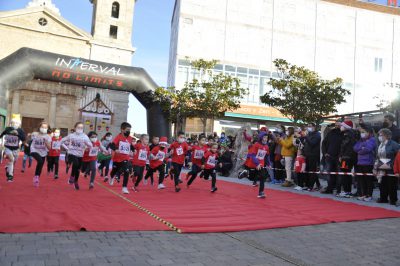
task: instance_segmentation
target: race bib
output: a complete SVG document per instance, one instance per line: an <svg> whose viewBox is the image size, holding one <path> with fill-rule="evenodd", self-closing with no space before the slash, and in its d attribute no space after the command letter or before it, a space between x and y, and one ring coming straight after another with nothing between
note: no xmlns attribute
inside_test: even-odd
<svg viewBox="0 0 400 266"><path fill-rule="evenodd" d="M297 167L301 166L300 165L299 161L295 161L295 166Z"/></svg>
<svg viewBox="0 0 400 266"><path fill-rule="evenodd" d="M138 159L142 161L147 161L147 150L139 150Z"/></svg>
<svg viewBox="0 0 400 266"><path fill-rule="evenodd" d="M89 152L89 156L92 157L93 156L97 156L99 151L99 148L97 147L92 147Z"/></svg>
<svg viewBox="0 0 400 266"><path fill-rule="evenodd" d="M178 147L177 149L176 147L176 152L178 156L183 155L183 148L182 147Z"/></svg>
<svg viewBox="0 0 400 266"><path fill-rule="evenodd" d="M130 144L127 142L120 141L119 144L119 152L122 154L129 155L130 151Z"/></svg>
<svg viewBox="0 0 400 266"><path fill-rule="evenodd" d="M160 151L159 151L156 156L157 159L161 161L163 161L165 157L165 153Z"/></svg>
<svg viewBox="0 0 400 266"><path fill-rule="evenodd" d="M83 141L73 139L69 141L71 142L70 143L68 149L72 151L74 150L77 151L82 151L83 149Z"/></svg>
<svg viewBox="0 0 400 266"><path fill-rule="evenodd" d="M55 150L60 150L61 144L61 142L59 141L53 141L52 144L52 149Z"/></svg>
<svg viewBox="0 0 400 266"><path fill-rule="evenodd" d="M215 167L216 163L216 159L215 156L210 156L207 161L207 164L213 167Z"/></svg>
<svg viewBox="0 0 400 266"><path fill-rule="evenodd" d="M34 139L32 143L32 145L33 145L35 149L41 150L45 149L45 140L44 138L40 138L38 137Z"/></svg>
<svg viewBox="0 0 400 266"><path fill-rule="evenodd" d="M204 150L195 150L194 157L196 159L202 159L204 155Z"/></svg>
<svg viewBox="0 0 400 266"><path fill-rule="evenodd" d="M258 159L263 160L266 155L266 151L264 150L259 149L256 156L257 158Z"/></svg>
<svg viewBox="0 0 400 266"><path fill-rule="evenodd" d="M17 147L19 144L19 140L18 136L8 135L5 136L5 141L4 145L13 147Z"/></svg>

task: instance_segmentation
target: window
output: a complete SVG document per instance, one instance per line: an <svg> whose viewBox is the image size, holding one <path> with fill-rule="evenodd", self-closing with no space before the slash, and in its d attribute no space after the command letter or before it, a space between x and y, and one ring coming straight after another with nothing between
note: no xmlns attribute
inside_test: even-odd
<svg viewBox="0 0 400 266"><path fill-rule="evenodd" d="M46 26L48 22L47 19L42 17L42 19L41 17L38 21L39 25L44 26Z"/></svg>
<svg viewBox="0 0 400 266"><path fill-rule="evenodd" d="M375 58L375 72L382 72L383 59L381 58Z"/></svg>
<svg viewBox="0 0 400 266"><path fill-rule="evenodd" d="M111 25L110 28L110 38L117 39L118 29L118 27L113 25Z"/></svg>
<svg viewBox="0 0 400 266"><path fill-rule="evenodd" d="M112 9L111 16L114 18L119 18L119 12L120 6L118 2L114 2L112 5Z"/></svg>

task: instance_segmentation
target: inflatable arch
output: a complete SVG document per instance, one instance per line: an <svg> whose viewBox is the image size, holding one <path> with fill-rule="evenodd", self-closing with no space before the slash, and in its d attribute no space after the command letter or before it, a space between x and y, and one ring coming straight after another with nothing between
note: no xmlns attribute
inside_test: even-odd
<svg viewBox="0 0 400 266"><path fill-rule="evenodd" d="M169 124L159 104L153 100L153 91L157 88L156 84L143 68L131 67L73 57L27 48L22 48L1 60L0 61L0 106L7 106L7 99L8 91L18 87L22 83L35 79L40 79L45 80L106 89L131 92L147 110L147 125L149 136L166 136L170 137L170 129Z"/></svg>

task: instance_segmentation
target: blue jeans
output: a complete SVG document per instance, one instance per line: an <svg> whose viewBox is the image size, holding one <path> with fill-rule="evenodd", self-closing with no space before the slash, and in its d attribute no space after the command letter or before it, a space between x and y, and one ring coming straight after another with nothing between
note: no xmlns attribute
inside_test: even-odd
<svg viewBox="0 0 400 266"><path fill-rule="evenodd" d="M32 161L32 156L25 154L24 155L22 165L22 170L25 170L26 166L26 161L29 157L29 167L31 167Z"/></svg>

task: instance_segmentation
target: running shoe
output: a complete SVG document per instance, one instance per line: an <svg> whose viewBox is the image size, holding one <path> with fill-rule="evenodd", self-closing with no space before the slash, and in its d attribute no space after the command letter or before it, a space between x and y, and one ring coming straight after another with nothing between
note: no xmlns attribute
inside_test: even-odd
<svg viewBox="0 0 400 266"><path fill-rule="evenodd" d="M218 189L217 187L213 187L211 190L212 193L216 192Z"/></svg>
<svg viewBox="0 0 400 266"><path fill-rule="evenodd" d="M94 184L92 181L89 185L89 190L93 189L94 188Z"/></svg>
<svg viewBox="0 0 400 266"><path fill-rule="evenodd" d="M265 198L265 193L264 192L260 192L257 197L260 198Z"/></svg>
<svg viewBox="0 0 400 266"><path fill-rule="evenodd" d="M75 182L74 183L74 188L75 190L79 190L79 185L77 181Z"/></svg>
<svg viewBox="0 0 400 266"><path fill-rule="evenodd" d="M75 177L71 176L70 177L68 180L68 184L72 185L74 182L74 178Z"/></svg>
<svg viewBox="0 0 400 266"><path fill-rule="evenodd" d="M158 187L158 189L164 189L167 187L163 184L159 184Z"/></svg>
<svg viewBox="0 0 400 266"><path fill-rule="evenodd" d="M129 194L129 191L127 187L123 187L122 189L122 193L125 194Z"/></svg>
<svg viewBox="0 0 400 266"><path fill-rule="evenodd" d="M39 187L39 177L38 176L34 176L33 181L34 188L35 187Z"/></svg>

